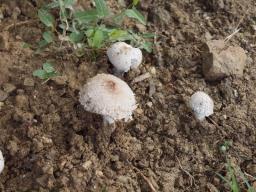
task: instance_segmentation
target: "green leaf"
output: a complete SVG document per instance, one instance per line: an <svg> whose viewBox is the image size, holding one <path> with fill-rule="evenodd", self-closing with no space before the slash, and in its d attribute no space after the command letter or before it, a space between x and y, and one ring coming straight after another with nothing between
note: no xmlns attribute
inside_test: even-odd
<svg viewBox="0 0 256 192"><path fill-rule="evenodd" d="M102 30L98 29L97 29L94 34L93 39L92 37L92 41L91 43L92 47L96 48L100 48L101 47L103 42L105 38L104 37L104 32Z"/></svg>
<svg viewBox="0 0 256 192"><path fill-rule="evenodd" d="M91 35L93 35L95 30L93 29L89 29L85 31L85 33L88 38L91 37L93 36Z"/></svg>
<svg viewBox="0 0 256 192"><path fill-rule="evenodd" d="M44 32L43 35L43 39L48 43L52 43L54 40L54 34L50 31L46 31L48 32Z"/></svg>
<svg viewBox="0 0 256 192"><path fill-rule="evenodd" d="M55 72L47 73L47 77L48 79L54 77L58 76L59 74L54 71Z"/></svg>
<svg viewBox="0 0 256 192"><path fill-rule="evenodd" d="M48 42L47 41L43 39L44 40L39 41L38 44L39 48L43 48L47 46L48 44Z"/></svg>
<svg viewBox="0 0 256 192"><path fill-rule="evenodd" d="M230 187L232 191L233 192L240 192L240 188L236 177L234 171L234 170L229 160L227 162L227 169L228 173L231 178Z"/></svg>
<svg viewBox="0 0 256 192"><path fill-rule="evenodd" d="M69 8L69 7L74 5L75 4L75 0L63 0L63 5L64 3L65 8Z"/></svg>
<svg viewBox="0 0 256 192"><path fill-rule="evenodd" d="M82 41L84 37L84 34L80 32L72 32L69 36L70 41L73 43L78 43Z"/></svg>
<svg viewBox="0 0 256 192"><path fill-rule="evenodd" d="M121 41L130 40L132 38L130 34L126 31L118 29L114 29L108 34L109 36L109 40L112 41Z"/></svg>
<svg viewBox="0 0 256 192"><path fill-rule="evenodd" d="M37 77L41 79L47 79L48 77L47 76L47 72L41 69L37 69L39 70L35 70L33 73L33 76Z"/></svg>
<svg viewBox="0 0 256 192"><path fill-rule="evenodd" d="M43 64L43 70L47 73L51 73L55 71L55 70L51 63L46 62L46 63Z"/></svg>
<svg viewBox="0 0 256 192"><path fill-rule="evenodd" d="M59 7L59 2L58 1L54 1L50 3L45 6L46 9L51 9Z"/></svg>
<svg viewBox="0 0 256 192"><path fill-rule="evenodd" d="M143 24L144 25L146 25L146 21L143 15L134 7L131 9L127 9L125 12L126 16L137 20Z"/></svg>
<svg viewBox="0 0 256 192"><path fill-rule="evenodd" d="M30 48L32 46L28 43L24 42L22 44L22 48Z"/></svg>
<svg viewBox="0 0 256 192"><path fill-rule="evenodd" d="M113 20L115 24L120 25L121 25L126 15L126 13L127 12L123 11L122 12L113 16Z"/></svg>
<svg viewBox="0 0 256 192"><path fill-rule="evenodd" d="M104 17L109 15L109 11L107 6L105 0L94 0L96 7L96 11L97 9L98 14L100 17Z"/></svg>
<svg viewBox="0 0 256 192"><path fill-rule="evenodd" d="M157 35L153 33L145 33L141 35L143 36L141 37L146 38L153 38Z"/></svg>
<svg viewBox="0 0 256 192"><path fill-rule="evenodd" d="M97 10L93 9L94 10L84 11L78 11L74 13L74 18L80 23L87 23L91 21L97 20L99 18L98 15L99 17Z"/></svg>
<svg viewBox="0 0 256 192"><path fill-rule="evenodd" d="M141 1L139 0L133 0L132 5L135 6Z"/></svg>
<svg viewBox="0 0 256 192"><path fill-rule="evenodd" d="M145 42L139 47L145 50L149 53L151 53L153 50L153 43L149 42Z"/></svg>
<svg viewBox="0 0 256 192"><path fill-rule="evenodd" d="M54 26L55 19L53 15L51 15L48 11L44 9L40 9L38 12L38 16L41 22L45 24L48 28L49 27L53 28Z"/></svg>

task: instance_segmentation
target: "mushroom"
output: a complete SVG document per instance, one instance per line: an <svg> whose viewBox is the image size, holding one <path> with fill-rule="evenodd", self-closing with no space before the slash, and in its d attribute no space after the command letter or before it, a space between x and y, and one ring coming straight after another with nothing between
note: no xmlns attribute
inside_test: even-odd
<svg viewBox="0 0 256 192"><path fill-rule="evenodd" d="M213 101L210 97L210 96L206 94L207 93L200 91L196 91L191 97L189 103L190 107L194 113L195 117L199 120L201 121L205 119L205 117L207 117L213 114L214 105Z"/></svg>
<svg viewBox="0 0 256 192"><path fill-rule="evenodd" d="M114 43L111 47L108 48L107 53L109 60L113 65L115 67L116 73L121 74L122 74L130 70L130 69L134 69L138 67L142 62L143 56L142 57L142 52L139 48L135 48L130 45L129 45L124 42L116 42L118 43Z"/></svg>
<svg viewBox="0 0 256 192"><path fill-rule="evenodd" d="M0 173L3 171L4 167L4 160L2 152L0 150Z"/></svg>
<svg viewBox="0 0 256 192"><path fill-rule="evenodd" d="M84 106L85 110L91 112L99 114L103 116L104 122L111 124L118 120L125 119L125 121L132 119L132 111L137 108L136 103L135 96L133 92L126 82L112 75L106 74L99 74L94 77L88 80L88 81L83 87L80 92L80 96L79 101Z"/></svg>

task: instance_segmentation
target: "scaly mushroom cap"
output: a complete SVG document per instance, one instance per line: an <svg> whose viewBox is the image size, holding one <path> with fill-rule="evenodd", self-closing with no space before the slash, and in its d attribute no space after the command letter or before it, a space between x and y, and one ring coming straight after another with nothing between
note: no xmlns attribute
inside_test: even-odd
<svg viewBox="0 0 256 192"><path fill-rule="evenodd" d="M143 57L142 54L141 50L138 48L134 48L131 46L123 42L116 42L118 43L114 43L107 51L107 55L110 61L116 69L117 71L122 72L126 72L130 70L130 68L136 69L142 62Z"/></svg>
<svg viewBox="0 0 256 192"><path fill-rule="evenodd" d="M133 92L127 84L122 80L112 75L106 74L99 74L89 80L80 91L80 103L84 106L85 110L91 112L95 113L100 114L109 119L115 120L119 120L123 119L127 120L131 119L133 110L137 108L135 97Z"/></svg>
<svg viewBox="0 0 256 192"><path fill-rule="evenodd" d="M205 93L201 91L198 91L191 96L189 104L197 119L200 120L200 121L205 119L205 117L207 117L213 114L214 104L212 99Z"/></svg>

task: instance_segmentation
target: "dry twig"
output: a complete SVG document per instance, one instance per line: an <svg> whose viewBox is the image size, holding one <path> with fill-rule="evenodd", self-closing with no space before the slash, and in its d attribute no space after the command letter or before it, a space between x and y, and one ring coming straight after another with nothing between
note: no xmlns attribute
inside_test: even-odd
<svg viewBox="0 0 256 192"><path fill-rule="evenodd" d="M190 182L191 186L194 184L196 186L195 180L193 176L194 175L191 175L188 171L183 168L180 161L176 155L176 158L178 162L180 169L187 174L190 178Z"/></svg>
<svg viewBox="0 0 256 192"><path fill-rule="evenodd" d="M146 181L150 188L152 192L157 192L151 181L137 168L132 165L131 165L136 171L136 172L140 174L142 178Z"/></svg>

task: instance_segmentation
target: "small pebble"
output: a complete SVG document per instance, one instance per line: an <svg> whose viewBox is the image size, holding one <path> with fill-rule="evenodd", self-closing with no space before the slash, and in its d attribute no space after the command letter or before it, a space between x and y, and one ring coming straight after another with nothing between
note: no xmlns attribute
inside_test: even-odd
<svg viewBox="0 0 256 192"><path fill-rule="evenodd" d="M8 95L7 93L1 90L0 91L0 102L5 101L7 99Z"/></svg>
<svg viewBox="0 0 256 192"><path fill-rule="evenodd" d="M65 85L66 84L68 80L66 76L57 76L51 79L58 85Z"/></svg>
<svg viewBox="0 0 256 192"><path fill-rule="evenodd" d="M5 83L3 86L3 90L7 93L9 93L13 92L16 88L16 86L13 86L15 85L9 83Z"/></svg>
<svg viewBox="0 0 256 192"><path fill-rule="evenodd" d="M24 81L24 86L31 87L33 87L35 83L34 82L33 78L25 78Z"/></svg>
<svg viewBox="0 0 256 192"><path fill-rule="evenodd" d="M148 73L145 73L135 78L134 79L132 82L133 83L137 83L142 81L151 77L150 73L146 72Z"/></svg>

